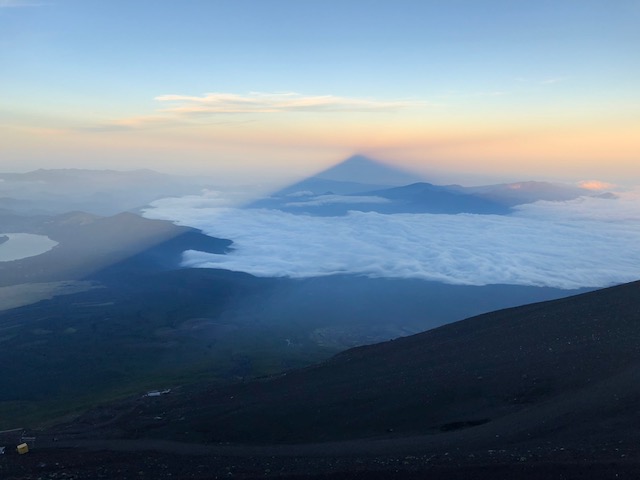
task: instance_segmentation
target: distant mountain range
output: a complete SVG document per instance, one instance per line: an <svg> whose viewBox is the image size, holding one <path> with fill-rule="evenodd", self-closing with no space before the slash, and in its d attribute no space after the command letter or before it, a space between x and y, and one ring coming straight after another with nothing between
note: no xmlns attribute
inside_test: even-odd
<svg viewBox="0 0 640 480"><path fill-rule="evenodd" d="M453 214L462 213L485 214L508 214L514 206L539 201L563 201L596 194L589 190L575 186L533 181L472 187L453 185L440 186L425 182L417 176L362 156L354 156L331 168L280 190L269 197L253 202L250 208L270 208L300 214L327 216L343 215L350 211L378 212L387 214L400 213L416 213Z"/></svg>

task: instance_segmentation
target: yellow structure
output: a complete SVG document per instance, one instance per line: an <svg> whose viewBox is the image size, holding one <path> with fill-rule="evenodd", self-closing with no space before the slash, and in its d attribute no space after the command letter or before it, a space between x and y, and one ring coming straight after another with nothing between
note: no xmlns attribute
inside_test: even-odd
<svg viewBox="0 0 640 480"><path fill-rule="evenodd" d="M29 449L28 445L25 443L23 443L17 446L17 452L20 454L24 454L28 453Z"/></svg>

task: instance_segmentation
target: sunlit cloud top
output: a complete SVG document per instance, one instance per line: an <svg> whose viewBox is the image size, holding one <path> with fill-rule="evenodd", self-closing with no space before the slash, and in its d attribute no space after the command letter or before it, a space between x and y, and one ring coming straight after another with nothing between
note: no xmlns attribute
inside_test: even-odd
<svg viewBox="0 0 640 480"><path fill-rule="evenodd" d="M589 180L585 181L579 182L579 186L586 189L597 191L603 191L611 189L615 187L615 185L610 183L597 180Z"/></svg>

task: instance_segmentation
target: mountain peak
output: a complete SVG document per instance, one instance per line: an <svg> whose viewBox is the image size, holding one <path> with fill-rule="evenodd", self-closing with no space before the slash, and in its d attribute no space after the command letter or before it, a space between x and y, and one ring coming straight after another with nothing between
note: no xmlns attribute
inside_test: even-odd
<svg viewBox="0 0 640 480"><path fill-rule="evenodd" d="M328 180L347 182L356 182L372 184L395 185L405 185L422 181L423 179L416 175L394 166L367 157L362 155L355 155L315 175L315 177Z"/></svg>

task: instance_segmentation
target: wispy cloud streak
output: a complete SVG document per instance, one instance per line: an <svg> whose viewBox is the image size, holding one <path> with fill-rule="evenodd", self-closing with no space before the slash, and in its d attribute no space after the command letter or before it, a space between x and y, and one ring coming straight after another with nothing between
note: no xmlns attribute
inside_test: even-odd
<svg viewBox="0 0 640 480"><path fill-rule="evenodd" d="M183 115L196 114L277 113L286 112L310 112L385 111L402 109L424 104L424 102L412 101L386 101L325 95L310 96L292 92L282 93L268 93L253 92L244 95L229 93L208 93L203 96L165 95L155 97L156 101L173 103L174 106L161 110Z"/></svg>
<svg viewBox="0 0 640 480"><path fill-rule="evenodd" d="M427 102L418 100L395 100L391 101L330 95L305 95L293 92L277 93L268 93L252 92L247 94L223 93L208 93L201 96L194 96L170 94L157 96L155 100L164 106L153 113L127 118L123 118L107 123L84 129L98 132L107 131L134 130L148 128L170 127L179 125L246 122L250 115L266 115L308 113L322 114L327 113L390 112L429 105ZM229 120L232 115L245 120Z"/></svg>

